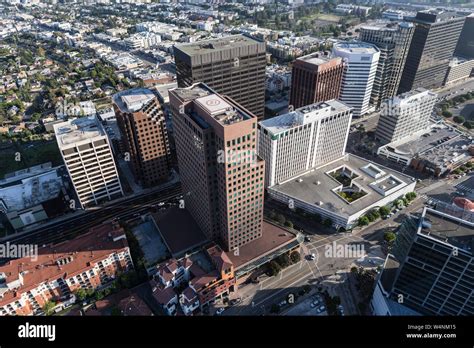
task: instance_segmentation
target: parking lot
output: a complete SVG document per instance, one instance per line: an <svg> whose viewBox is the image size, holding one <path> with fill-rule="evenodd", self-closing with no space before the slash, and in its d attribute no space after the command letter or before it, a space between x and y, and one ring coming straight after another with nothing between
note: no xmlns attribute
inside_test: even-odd
<svg viewBox="0 0 474 348"><path fill-rule="evenodd" d="M296 304L284 313L284 315L289 316L326 316L327 314L326 310L322 296L318 295L313 295L307 298L301 302Z"/></svg>

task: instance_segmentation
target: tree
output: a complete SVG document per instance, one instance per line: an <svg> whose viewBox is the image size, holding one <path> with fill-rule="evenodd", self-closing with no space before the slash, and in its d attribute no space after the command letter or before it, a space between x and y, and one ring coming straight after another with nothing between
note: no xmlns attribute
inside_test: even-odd
<svg viewBox="0 0 474 348"><path fill-rule="evenodd" d="M74 294L79 301L82 301L86 299L87 295L86 290L82 288L80 288L76 290L75 289Z"/></svg>
<svg viewBox="0 0 474 348"><path fill-rule="evenodd" d="M288 267L291 263L291 262L290 258L287 253L285 253L281 255L276 259L277 263L282 267L280 268L284 268Z"/></svg>
<svg viewBox="0 0 474 348"><path fill-rule="evenodd" d="M272 260L269 265L270 271L270 275L273 276L274 276L278 275L281 270L281 268L280 266L276 261Z"/></svg>
<svg viewBox="0 0 474 348"><path fill-rule="evenodd" d="M286 222L285 220L285 226L291 228L293 228L293 223L291 221L287 220Z"/></svg>
<svg viewBox="0 0 474 348"><path fill-rule="evenodd" d="M473 122L471 121L465 121L463 124L464 127L468 129L470 129L474 128Z"/></svg>
<svg viewBox="0 0 474 348"><path fill-rule="evenodd" d="M389 213L390 215L390 210L387 206L383 206L379 208L379 212L382 217L386 217Z"/></svg>
<svg viewBox="0 0 474 348"><path fill-rule="evenodd" d="M368 225L370 221L369 220L367 216L363 216L358 219L358 225L360 226L364 226Z"/></svg>
<svg viewBox="0 0 474 348"><path fill-rule="evenodd" d="M46 302L42 308L43 312L48 316L53 314L54 312L54 308L56 307L56 303L55 302L50 300L51 301Z"/></svg>
<svg viewBox="0 0 474 348"><path fill-rule="evenodd" d="M463 123L465 122L465 118L462 116L455 116L453 119L453 121L459 124Z"/></svg>
<svg viewBox="0 0 474 348"><path fill-rule="evenodd" d="M284 215L280 214L277 214L276 217L276 221L281 224L284 224L286 220Z"/></svg>
<svg viewBox="0 0 474 348"><path fill-rule="evenodd" d="M390 244L394 242L396 238L396 234L390 231L386 231L388 232L385 232L384 237L385 241L386 241Z"/></svg>
<svg viewBox="0 0 474 348"><path fill-rule="evenodd" d="M299 252L297 251L293 251L290 255L291 262L294 264L295 263L299 262L301 260L301 256Z"/></svg>
<svg viewBox="0 0 474 348"><path fill-rule="evenodd" d="M442 115L447 118L448 118L452 117L452 113L449 111L446 110L442 112Z"/></svg>
<svg viewBox="0 0 474 348"><path fill-rule="evenodd" d="M417 195L416 194L415 192L408 192L405 196L405 198L409 201L411 201L415 199Z"/></svg>

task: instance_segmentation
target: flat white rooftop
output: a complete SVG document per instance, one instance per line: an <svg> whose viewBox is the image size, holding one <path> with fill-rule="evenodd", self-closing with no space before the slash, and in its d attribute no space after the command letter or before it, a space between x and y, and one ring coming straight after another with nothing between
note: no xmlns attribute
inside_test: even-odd
<svg viewBox="0 0 474 348"><path fill-rule="evenodd" d="M379 52L379 51L374 45L366 43L360 42L339 42L334 45L334 47L337 51L342 52L357 54L373 54Z"/></svg>
<svg viewBox="0 0 474 348"><path fill-rule="evenodd" d="M54 125L54 129L58 144L60 148L80 142L89 139L93 139L98 137L105 136L105 132L102 127L98 120L95 116L90 116L67 121L60 123Z"/></svg>
<svg viewBox="0 0 474 348"><path fill-rule="evenodd" d="M295 127L314 122L319 119L331 116L333 114L351 110L351 108L342 102L335 100L329 100L331 101L322 102L309 105L299 108L293 112L278 116L259 122L260 126L266 129L270 134L277 134Z"/></svg>
<svg viewBox="0 0 474 348"><path fill-rule="evenodd" d="M141 88L137 89L132 89L128 90L118 93L113 96L113 101L119 108L122 112L129 113L135 112L140 110L144 106L151 100L155 97L154 93L148 89Z"/></svg>

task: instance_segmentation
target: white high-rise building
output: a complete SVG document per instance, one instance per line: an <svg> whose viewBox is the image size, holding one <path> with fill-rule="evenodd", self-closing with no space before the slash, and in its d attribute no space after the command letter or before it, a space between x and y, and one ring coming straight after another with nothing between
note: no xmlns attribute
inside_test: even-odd
<svg viewBox="0 0 474 348"><path fill-rule="evenodd" d="M65 164L79 200L82 207L94 206L106 201L123 196L122 188L107 135L102 126L95 116L91 116L70 120L54 125L54 129L58 145Z"/></svg>
<svg viewBox="0 0 474 348"><path fill-rule="evenodd" d="M390 143L412 135L417 132L428 127L430 123L430 117L437 99L437 94L423 88L418 88L387 100L382 104L381 113L375 136L385 143Z"/></svg>
<svg viewBox="0 0 474 348"><path fill-rule="evenodd" d="M338 100L331 100L302 107L293 112L262 121L258 125L258 155L264 159L266 164L265 181L265 186L272 186L283 182L321 165L341 158L344 154L352 117L351 108Z"/></svg>
<svg viewBox="0 0 474 348"><path fill-rule="evenodd" d="M346 64L342 80L340 100L352 107L354 116L358 117L363 115L369 111L369 102L375 78L378 62L380 55L380 50L374 45L366 43L353 41L355 42L342 42L338 43L333 46L333 56L342 57Z"/></svg>

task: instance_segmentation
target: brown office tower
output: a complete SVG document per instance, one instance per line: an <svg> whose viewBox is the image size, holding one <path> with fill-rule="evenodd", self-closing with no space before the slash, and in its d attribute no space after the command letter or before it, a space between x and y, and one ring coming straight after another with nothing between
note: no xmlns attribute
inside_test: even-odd
<svg viewBox="0 0 474 348"><path fill-rule="evenodd" d="M113 103L116 114L118 124L124 140L126 152L125 157L129 156L130 166L137 182L146 187L152 186L162 182L167 179L170 173L170 165L171 161L169 143L164 114L158 101L154 94L149 89L132 89L118 93L113 96Z"/></svg>
<svg viewBox="0 0 474 348"><path fill-rule="evenodd" d="M236 35L222 38L175 46L174 51L178 84L180 88L190 86L195 83L202 82L206 84L217 92L228 96L233 99L261 119L264 117L265 97L266 43L243 35Z"/></svg>
<svg viewBox="0 0 474 348"><path fill-rule="evenodd" d="M202 82L186 88L180 88L170 91L170 102L173 118L177 156L185 203L186 207L208 238L219 240L227 251L235 249L262 236L264 177L264 161L256 156L257 118L231 99L217 93Z"/></svg>
<svg viewBox="0 0 474 348"><path fill-rule="evenodd" d="M292 81L289 106L290 104L295 109L315 103L339 98L344 67L343 60L339 57L333 58L329 58L328 54L320 52L316 52L306 56L301 57L295 60L293 64L292 75Z"/></svg>

